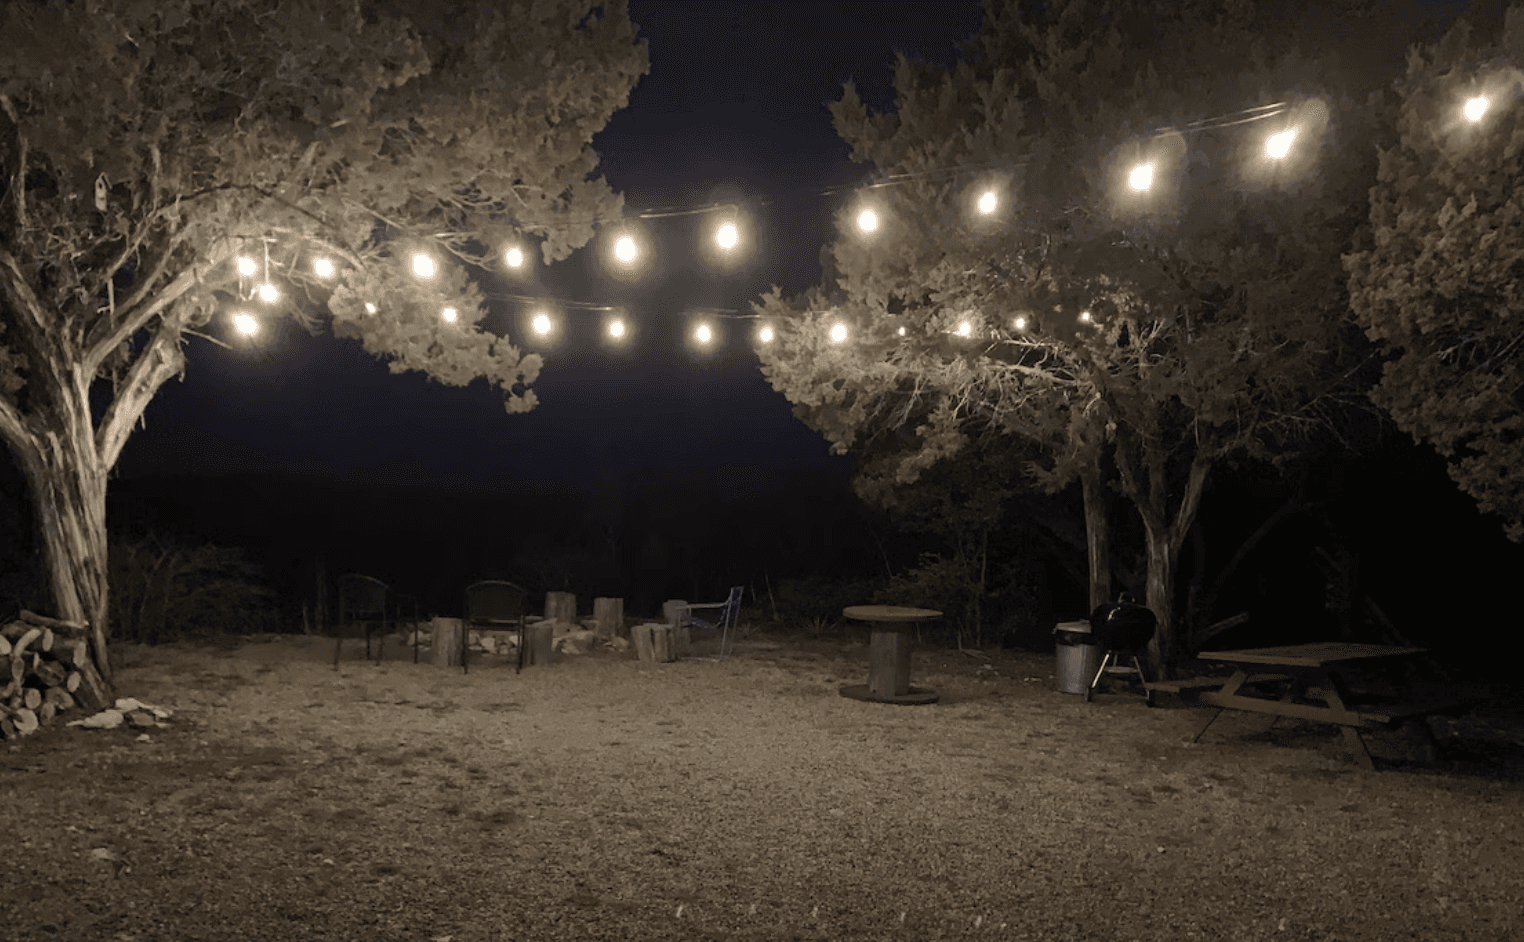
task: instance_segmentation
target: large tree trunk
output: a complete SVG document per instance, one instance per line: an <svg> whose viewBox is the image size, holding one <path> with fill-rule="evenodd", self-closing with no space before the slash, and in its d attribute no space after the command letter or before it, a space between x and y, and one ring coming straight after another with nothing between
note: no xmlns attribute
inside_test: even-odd
<svg viewBox="0 0 1524 942"><path fill-rule="evenodd" d="M1112 601L1109 538L1103 483L1099 468L1086 470L1081 476L1082 493L1088 554L1090 608L1092 612L1098 607Z"/></svg>
<svg viewBox="0 0 1524 942"><path fill-rule="evenodd" d="M35 438L36 451L22 449L21 456L36 519L56 617L88 625L89 656L79 668L83 679L74 699L89 712L106 708L114 701L107 648L108 574L106 515L107 468L97 453L86 401L53 423L53 428Z"/></svg>

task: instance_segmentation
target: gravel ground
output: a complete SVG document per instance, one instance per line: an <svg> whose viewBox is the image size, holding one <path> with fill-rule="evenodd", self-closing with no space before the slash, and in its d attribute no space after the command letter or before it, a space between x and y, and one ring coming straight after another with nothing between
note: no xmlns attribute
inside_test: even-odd
<svg viewBox="0 0 1524 942"><path fill-rule="evenodd" d="M129 942L238 939L419 940L458 942L597 939L875 940L968 938L1052 940L1524 940L1524 742L1515 695L1501 690L1471 719L1435 723L1449 758L1433 769L1405 762L1403 736L1371 737L1384 769L1368 772L1347 759L1337 730L1262 716L1225 715L1199 744L1186 743L1210 712L1170 702L1148 710L1137 695L1109 694L1092 703L1053 690L1053 655L917 651L912 679L943 694L937 705L903 708L841 698L837 687L866 679L864 646L754 638L731 660L650 664L605 652L523 671L493 657L462 672L401 659L330 667L331 641L293 637L229 647L178 645L128 651L118 693L175 710L167 726L152 731L56 729L0 747L0 938Z"/></svg>

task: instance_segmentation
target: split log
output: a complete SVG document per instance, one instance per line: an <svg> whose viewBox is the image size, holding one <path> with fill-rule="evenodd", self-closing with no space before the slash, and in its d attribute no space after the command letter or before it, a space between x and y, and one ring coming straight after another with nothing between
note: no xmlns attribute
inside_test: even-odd
<svg viewBox="0 0 1524 942"><path fill-rule="evenodd" d="M55 703L45 701L37 708L37 717L41 725L50 725L55 717L58 708Z"/></svg>
<svg viewBox="0 0 1524 942"><path fill-rule="evenodd" d="M88 625L83 622L70 621L43 616L23 609L19 614L20 620L35 626L48 628L65 633L71 636L81 636L88 630Z"/></svg>
<svg viewBox="0 0 1524 942"><path fill-rule="evenodd" d="M12 650L12 647L10 639L4 637L0 637L0 656L5 656L10 654Z"/></svg>
<svg viewBox="0 0 1524 942"><path fill-rule="evenodd" d="M674 636L676 628L670 624L652 628L652 636L654 660L658 662L670 662L676 660L676 652Z"/></svg>
<svg viewBox="0 0 1524 942"><path fill-rule="evenodd" d="M594 618L597 624L596 631L600 638L609 638L625 635L623 624L623 598L597 597L594 601Z"/></svg>
<svg viewBox="0 0 1524 942"><path fill-rule="evenodd" d="M0 717L0 733L6 740L18 738L21 735L10 718Z"/></svg>
<svg viewBox="0 0 1524 942"><path fill-rule="evenodd" d="M44 703L53 703L59 711L73 708L75 704L73 699L63 687L49 687L43 694Z"/></svg>
<svg viewBox="0 0 1524 942"><path fill-rule="evenodd" d="M687 601L678 599L672 599L664 602L662 607L663 621L670 624L686 624L688 616Z"/></svg>
<svg viewBox="0 0 1524 942"><path fill-rule="evenodd" d="M51 652L53 648L55 639L55 632L50 628L44 627L42 635L36 647L36 649L42 652Z"/></svg>
<svg viewBox="0 0 1524 942"><path fill-rule="evenodd" d="M65 688L67 692L72 694L76 692L81 684L81 674L78 670L69 674L65 682Z"/></svg>
<svg viewBox="0 0 1524 942"><path fill-rule="evenodd" d="M28 687L23 690L22 695L22 704L25 709L34 710L38 708L43 702L42 692L36 688Z"/></svg>
<svg viewBox="0 0 1524 942"><path fill-rule="evenodd" d="M23 655L28 645L35 640L41 637L43 630L42 628L33 627L20 636L15 642L13 646L12 655L13 659L19 660Z"/></svg>
<svg viewBox="0 0 1524 942"><path fill-rule="evenodd" d="M526 643L523 662L525 666L554 663L555 659L554 642L554 622L543 621L526 627Z"/></svg>
<svg viewBox="0 0 1524 942"><path fill-rule="evenodd" d="M13 721L19 734L24 736L34 732L38 727L38 719L33 710L28 708L23 708L13 713Z"/></svg>
<svg viewBox="0 0 1524 942"><path fill-rule="evenodd" d="M565 622L573 624L577 624L577 606L576 597L574 593L547 591L544 618L553 622Z"/></svg>
<svg viewBox="0 0 1524 942"><path fill-rule="evenodd" d="M33 673L42 683L49 687L56 687L64 683L68 673L65 667L54 661L43 661L34 668Z"/></svg>

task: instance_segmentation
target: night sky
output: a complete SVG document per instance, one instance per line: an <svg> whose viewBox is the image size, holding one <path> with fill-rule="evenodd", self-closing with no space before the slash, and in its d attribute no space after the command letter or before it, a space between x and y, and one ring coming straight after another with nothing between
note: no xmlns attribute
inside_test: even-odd
<svg viewBox="0 0 1524 942"><path fill-rule="evenodd" d="M304 471L344 480L442 484L536 479L579 485L645 471L795 468L839 462L760 375L746 320L721 320L721 341L709 354L692 353L683 340L691 316L701 307L749 313L749 301L775 284L792 294L818 282L820 248L835 238L833 213L850 195L839 187L865 178L867 168L852 163L826 109L849 79L878 108L891 105L895 52L951 65L959 42L977 33L982 15L978 2L719 4L633 0L630 15L649 44L650 72L595 142L608 182L626 197L626 214L740 199L756 219L755 251L746 265L728 275L709 268L694 250L704 216L649 220L658 253L656 267L639 285L628 286L602 274L588 249L539 273L541 290L562 299L627 306L637 327L632 341L616 349L598 341L599 314L569 310L561 338L545 352L546 368L534 386L542 404L529 415L510 416L484 382L453 390L414 374L395 376L353 342L311 336L287 321L256 350L229 351L192 338L185 381L166 384L125 449L118 468L123 477L189 472ZM483 327L522 340L521 301L497 299ZM492 294L524 290L501 282L485 286Z"/></svg>

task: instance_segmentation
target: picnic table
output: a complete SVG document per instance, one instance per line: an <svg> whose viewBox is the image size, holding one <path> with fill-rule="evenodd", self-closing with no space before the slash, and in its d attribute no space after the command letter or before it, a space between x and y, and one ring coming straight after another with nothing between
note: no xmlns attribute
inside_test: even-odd
<svg viewBox="0 0 1524 942"><path fill-rule="evenodd" d="M912 687L909 682L910 666L910 630L916 623L942 617L941 611L897 606L865 605L845 607L843 614L846 618L871 623L869 679L867 684L840 687L841 696L867 701L912 705L934 703L940 695L932 690Z"/></svg>
<svg viewBox="0 0 1524 942"><path fill-rule="evenodd" d="M1427 652L1425 648L1338 642L1313 643L1231 651L1199 652L1198 658L1236 664L1236 672L1225 680L1189 682L1181 687L1195 687L1200 700L1219 708L1191 741L1197 741L1226 708L1338 724L1355 759L1370 770L1375 766L1361 733L1362 729L1405 727L1428 763L1437 758L1438 749L1426 717L1463 710L1469 701L1452 697L1420 697L1410 693L1384 698L1352 693L1345 672L1371 665L1383 665ZM1246 691L1268 689L1280 692L1276 698L1255 695ZM1251 669L1274 668L1274 673L1249 674Z"/></svg>

